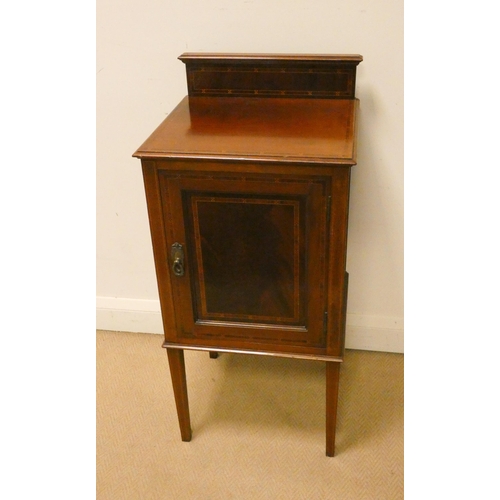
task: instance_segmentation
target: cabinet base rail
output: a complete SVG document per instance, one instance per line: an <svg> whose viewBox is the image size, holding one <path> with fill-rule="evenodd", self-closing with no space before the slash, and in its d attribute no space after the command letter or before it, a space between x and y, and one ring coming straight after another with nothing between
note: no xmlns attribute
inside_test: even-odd
<svg viewBox="0 0 500 500"><path fill-rule="evenodd" d="M222 353L260 355L276 357L283 357L288 358L309 360L322 361L341 363L343 362L343 357L334 356L310 354L278 352L270 351L264 351L260 350L256 351L247 349L238 349L215 346L199 346L187 344L179 344L167 342L164 342L162 347L168 349L174 349L187 350L202 351Z"/></svg>

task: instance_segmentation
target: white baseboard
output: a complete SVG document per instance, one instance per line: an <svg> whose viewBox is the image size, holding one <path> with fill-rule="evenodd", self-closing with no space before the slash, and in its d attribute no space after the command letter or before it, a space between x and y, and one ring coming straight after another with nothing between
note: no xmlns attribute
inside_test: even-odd
<svg viewBox="0 0 500 500"><path fill-rule="evenodd" d="M345 348L353 349L400 353L404 353L404 326L403 318L388 317L368 315L351 314L347 313L346 340Z"/></svg>
<svg viewBox="0 0 500 500"><path fill-rule="evenodd" d="M163 334L163 330L161 318L159 301L155 300L127 299L108 297L97 297L96 304L96 323L97 329L102 330ZM397 318L352 314L347 314L346 348L364 350L400 353L404 353L404 335L403 322L401 318Z"/></svg>
<svg viewBox="0 0 500 500"><path fill-rule="evenodd" d="M96 323L97 329L104 330L147 333L159 334L163 334L163 330L159 300L126 299L107 297L96 297Z"/></svg>

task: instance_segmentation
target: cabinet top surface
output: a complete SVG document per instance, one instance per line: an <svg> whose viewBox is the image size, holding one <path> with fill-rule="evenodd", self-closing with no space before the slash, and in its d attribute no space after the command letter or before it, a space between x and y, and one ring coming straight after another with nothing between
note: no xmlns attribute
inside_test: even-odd
<svg viewBox="0 0 500 500"><path fill-rule="evenodd" d="M340 164L355 165L356 142L355 138L357 99L306 99L284 98L208 97L185 97L179 104L134 154L137 158L194 158L271 161Z"/></svg>

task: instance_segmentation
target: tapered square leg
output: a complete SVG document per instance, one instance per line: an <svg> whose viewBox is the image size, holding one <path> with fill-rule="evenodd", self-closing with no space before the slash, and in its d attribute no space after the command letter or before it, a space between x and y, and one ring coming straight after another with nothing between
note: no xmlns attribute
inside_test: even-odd
<svg viewBox="0 0 500 500"><path fill-rule="evenodd" d="M330 457L334 457L337 413L338 395L340 368L340 362L326 362L326 455Z"/></svg>
<svg viewBox="0 0 500 500"><path fill-rule="evenodd" d="M190 441L192 436L190 421L185 368L184 355L184 351L181 349L175 349L167 348L167 352L172 382L178 417L182 441Z"/></svg>

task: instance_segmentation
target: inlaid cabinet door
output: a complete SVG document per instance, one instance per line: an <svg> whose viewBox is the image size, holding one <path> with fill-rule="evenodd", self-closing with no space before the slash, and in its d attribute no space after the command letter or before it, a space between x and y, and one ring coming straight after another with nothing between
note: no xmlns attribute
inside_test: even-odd
<svg viewBox="0 0 500 500"><path fill-rule="evenodd" d="M175 341L203 345L229 346L236 338L241 347L243 340L250 348L252 343L285 344L308 347L325 347L325 325L327 274L327 238L329 183L327 178L321 177L182 172L159 170L159 183L162 205L170 280L177 325Z"/></svg>

